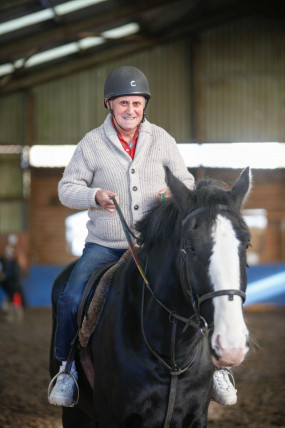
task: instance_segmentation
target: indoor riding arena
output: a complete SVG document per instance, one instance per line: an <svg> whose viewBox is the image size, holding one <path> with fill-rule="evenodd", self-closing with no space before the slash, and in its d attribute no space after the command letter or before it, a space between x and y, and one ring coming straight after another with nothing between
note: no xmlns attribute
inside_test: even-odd
<svg viewBox="0 0 285 428"><path fill-rule="evenodd" d="M211 401L208 411L208 428L266 428L285 427L284 385L285 321L285 21L282 0L238 2L234 0L149 0L135 2L128 0L2 0L0 6L0 342L0 428L62 428L61 408L48 403L47 393L50 380L49 359L52 324L51 290L54 280L66 265L81 256L86 236L87 211L66 208L58 199L58 184L78 142L90 131L103 123L107 115L103 100L103 90L106 77L115 67L128 65L139 68L148 78L151 95L146 112L146 119L167 131L175 140L186 166L197 182L205 178L219 180L230 190L245 168L250 167L252 179L251 188L241 209L242 216L252 235L247 250L247 287L244 305L244 319L250 334L249 349L244 361L233 370L238 399L235 405L223 406ZM169 428L191 428L187 426L170 424Z"/></svg>

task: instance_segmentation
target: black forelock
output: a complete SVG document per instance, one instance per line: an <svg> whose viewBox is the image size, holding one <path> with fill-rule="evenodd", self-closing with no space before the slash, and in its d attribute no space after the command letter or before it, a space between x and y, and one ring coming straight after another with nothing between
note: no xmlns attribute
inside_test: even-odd
<svg viewBox="0 0 285 428"><path fill-rule="evenodd" d="M212 179L203 179L197 183L195 190L193 194L193 202L197 208L201 207L205 207L205 212L212 218L217 215L218 210L220 205L226 206L237 215L239 212L230 193L226 184L221 181L216 180Z"/></svg>

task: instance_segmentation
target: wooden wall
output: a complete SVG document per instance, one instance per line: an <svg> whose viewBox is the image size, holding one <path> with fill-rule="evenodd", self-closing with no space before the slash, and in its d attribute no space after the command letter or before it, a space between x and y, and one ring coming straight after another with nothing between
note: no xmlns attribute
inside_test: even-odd
<svg viewBox="0 0 285 428"><path fill-rule="evenodd" d="M254 252L258 252L259 259L259 263L271 263L285 261L285 169L271 170L257 170L252 170L253 186L250 194L243 209L263 209L267 211L267 219L268 223L266 229L263 234L260 230L252 229L252 247L249 251ZM212 177L223 181L232 185L238 177L241 170L223 169L209 169L204 168L194 171L197 178L204 176Z"/></svg>
<svg viewBox="0 0 285 428"><path fill-rule="evenodd" d="M33 263L52 264L63 264L75 259L68 251L65 240L65 217L77 211L66 208L59 202L57 194L57 186L64 169L31 168L31 195L29 203L29 222L31 257ZM268 226L264 233L254 230L252 240L253 247L252 251L258 252L259 263L271 263L285 261L285 170L253 170L253 189L244 208L248 209L261 208L267 211ZM232 185L242 170L222 169L206 169L202 168L190 170L197 179L206 176L216 178Z"/></svg>
<svg viewBox="0 0 285 428"><path fill-rule="evenodd" d="M31 237L30 241L31 253L31 258L33 263L46 264L64 264L74 259L72 255L68 253L66 246L65 235L65 218L74 212L76 212L63 206L59 201L57 191L58 183L63 173L63 169L43 168L31 168L31 194L29 206L29 218L30 222L29 227Z"/></svg>
<svg viewBox="0 0 285 428"><path fill-rule="evenodd" d="M26 217L25 213L26 207L26 203L24 197L23 180L24 182L23 172L21 168L21 157L19 153L1 154L0 159L0 235L7 233L18 233L25 230L26 222Z"/></svg>

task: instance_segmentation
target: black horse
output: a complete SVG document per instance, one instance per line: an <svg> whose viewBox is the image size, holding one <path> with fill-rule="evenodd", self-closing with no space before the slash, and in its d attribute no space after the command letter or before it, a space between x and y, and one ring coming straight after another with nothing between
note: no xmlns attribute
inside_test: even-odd
<svg viewBox="0 0 285 428"><path fill-rule="evenodd" d="M78 358L80 401L74 408L63 408L63 427L68 428L119 428L186 428L207 426L207 412L211 396L212 378L215 367L236 366L242 362L248 350L248 332L243 318L242 305L244 299L247 280L246 269L246 250L250 242L250 233L239 211L250 189L251 177L247 167L230 190L210 180L201 181L193 191L189 190L167 170L167 177L173 198L158 203L137 226L141 244L138 254L139 260L144 269L147 282L143 280L131 255L115 273L103 313L89 344L95 371L94 392L90 388ZM56 280L53 289L54 328L56 321L56 304L71 269L72 264ZM58 372L58 364L53 358L53 342L51 348L51 376Z"/></svg>

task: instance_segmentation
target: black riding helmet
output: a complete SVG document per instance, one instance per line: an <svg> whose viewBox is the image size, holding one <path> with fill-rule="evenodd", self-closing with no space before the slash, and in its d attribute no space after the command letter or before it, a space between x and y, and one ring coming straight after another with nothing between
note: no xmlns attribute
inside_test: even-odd
<svg viewBox="0 0 285 428"><path fill-rule="evenodd" d="M142 71L135 67L129 66L121 66L116 68L107 76L104 87L104 104L107 109L106 101L114 99L114 98L126 95L140 95L146 97L146 107L151 95L147 78ZM144 112L143 121L145 116L145 110Z"/></svg>

